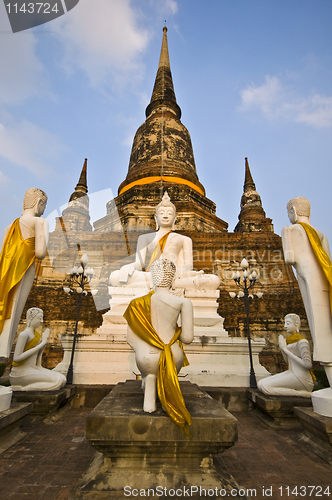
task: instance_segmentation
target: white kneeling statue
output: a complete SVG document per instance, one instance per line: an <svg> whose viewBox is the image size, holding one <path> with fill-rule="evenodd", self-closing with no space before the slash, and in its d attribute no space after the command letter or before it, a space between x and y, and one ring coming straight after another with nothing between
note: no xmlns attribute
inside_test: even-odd
<svg viewBox="0 0 332 500"><path fill-rule="evenodd" d="M27 328L19 334L15 348L11 372L10 373L10 381L13 391L44 391L61 389L66 383L66 377L60 373L53 370L47 369L41 366L42 353L49 339L50 332L48 327L41 336L36 330L43 321L43 311L38 308L30 308L27 312L26 318Z"/></svg>
<svg viewBox="0 0 332 500"><path fill-rule="evenodd" d="M190 299L176 296L169 292L176 274L176 267L173 262L166 259L158 259L150 267L154 289L149 294L133 299L125 312L124 316L128 323L127 340L130 346L135 350L136 362L142 376L144 392L144 402L143 411L148 412L156 411L156 394L158 389L158 395L163 407L175 424L184 429L191 423L190 415L186 408L180 389L177 375L184 363L188 364L182 348L182 342L188 344L192 342L194 336L193 315L193 307ZM177 326L179 317L181 315L181 327Z"/></svg>
<svg viewBox="0 0 332 500"><path fill-rule="evenodd" d="M156 226L156 232L144 234L139 237L137 243L136 258L135 262L122 266L120 270L114 271L110 276L110 282L111 286L146 287L151 288L152 284L150 271L150 267L153 262L161 257L170 260L175 263L177 269L176 278L173 284L175 288L205 289L216 290L220 284L219 276L206 274L202 271L197 271L193 270L193 257L192 242L191 238L180 234L173 231L176 217L176 209L173 203L171 203L167 190L163 196L162 201L157 205L155 214Z"/></svg>
<svg viewBox="0 0 332 500"><path fill-rule="evenodd" d="M299 333L300 323L300 317L295 314L288 314L285 318L285 327L289 335L286 340L281 334L279 337L279 345L284 359L288 364L288 369L286 371L263 379L258 382L258 389L265 394L275 396L297 396L310 398L314 385L315 378L311 370L312 364L309 341Z"/></svg>

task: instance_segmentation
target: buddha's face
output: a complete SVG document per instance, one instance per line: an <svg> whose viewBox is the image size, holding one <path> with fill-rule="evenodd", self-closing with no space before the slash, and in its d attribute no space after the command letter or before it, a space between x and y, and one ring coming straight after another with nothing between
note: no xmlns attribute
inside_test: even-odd
<svg viewBox="0 0 332 500"><path fill-rule="evenodd" d="M285 320L285 324L284 326L287 332L287 333L291 334L296 332L297 330L296 325L295 327L294 321L290 318L286 317Z"/></svg>
<svg viewBox="0 0 332 500"><path fill-rule="evenodd" d="M289 219L292 224L295 224L297 220L297 215L294 207L290 207L287 211Z"/></svg>
<svg viewBox="0 0 332 500"><path fill-rule="evenodd" d="M38 312L30 321L30 322L29 326L33 329L35 329L39 327L43 322L43 314L42 312Z"/></svg>
<svg viewBox="0 0 332 500"><path fill-rule="evenodd" d="M40 217L44 213L46 206L47 202L48 201L43 198L40 198L37 203L35 213L37 217Z"/></svg>
<svg viewBox="0 0 332 500"><path fill-rule="evenodd" d="M166 206L162 206L157 209L155 217L157 223L159 227L168 227L172 228L174 222L176 217L176 213L174 209L171 207Z"/></svg>

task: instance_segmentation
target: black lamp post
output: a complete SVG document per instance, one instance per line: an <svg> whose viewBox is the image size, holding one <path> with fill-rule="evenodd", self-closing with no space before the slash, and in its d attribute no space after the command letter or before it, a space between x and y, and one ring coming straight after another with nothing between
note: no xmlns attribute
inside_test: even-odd
<svg viewBox="0 0 332 500"><path fill-rule="evenodd" d="M81 267L73 267L70 271L70 286L74 288L78 294L76 302L76 319L70 362L67 373L67 385L73 384L73 362L75 349L77 338L77 331L80 314L83 301L83 298L89 295L96 295L97 290L93 290L89 292L84 289L90 282L94 274L94 269L87 267L88 262L88 258L85 253L80 259ZM63 287L64 292L69 295L74 295L74 289L67 287Z"/></svg>
<svg viewBox="0 0 332 500"><path fill-rule="evenodd" d="M257 276L256 272L254 270L250 275L248 269L249 265L246 259L243 259L240 265L242 269L243 273L242 278L242 284L241 279L240 271L234 272L232 276L236 284L240 289L239 293L237 294L234 292L228 292L232 298L237 298L243 301L245 309L246 316L247 330L247 334L249 351L250 365L250 378L249 382L250 388L256 389L257 385L255 373L253 364L250 333L249 310L249 305L251 300L261 298L263 294L261 291L255 294L248 292L251 291L252 293L256 282Z"/></svg>

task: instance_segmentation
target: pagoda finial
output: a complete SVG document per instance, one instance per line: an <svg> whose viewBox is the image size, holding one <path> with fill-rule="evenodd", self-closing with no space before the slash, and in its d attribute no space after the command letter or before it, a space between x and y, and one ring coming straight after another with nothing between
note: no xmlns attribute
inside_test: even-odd
<svg viewBox="0 0 332 500"><path fill-rule="evenodd" d="M249 165L248 159L246 156L245 161L245 177L244 188L244 192L251 191L255 191L256 189L256 187L252 177Z"/></svg>
<svg viewBox="0 0 332 500"><path fill-rule="evenodd" d="M181 118L181 110L176 101L170 65L167 36L167 27L163 26L163 36L160 56L156 78L150 102L146 109L146 117L148 118L153 112L158 111L164 112L165 111L172 113L179 119Z"/></svg>
<svg viewBox="0 0 332 500"><path fill-rule="evenodd" d="M163 35L161 51L158 68L165 67L169 69L170 71L170 65L168 47L167 35L167 31L168 31L166 26L164 26L163 29Z"/></svg>
<svg viewBox="0 0 332 500"><path fill-rule="evenodd" d="M79 180L75 188L75 190L70 197L69 202L81 197L86 196L88 191L87 182L87 158L85 158L85 159Z"/></svg>

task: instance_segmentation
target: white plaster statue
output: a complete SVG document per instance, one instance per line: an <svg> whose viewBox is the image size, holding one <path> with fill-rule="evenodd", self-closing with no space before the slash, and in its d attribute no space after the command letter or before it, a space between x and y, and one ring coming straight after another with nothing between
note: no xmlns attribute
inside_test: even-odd
<svg viewBox="0 0 332 500"><path fill-rule="evenodd" d="M290 200L287 205L288 216L292 225L284 227L282 231L282 239L285 262L295 268L299 285L307 316L314 346L313 359L320 362L324 367L330 386L332 386L332 316L331 312L332 300L332 270L331 259L328 241L325 235L310 225L310 203L306 198L298 197Z"/></svg>
<svg viewBox="0 0 332 500"><path fill-rule="evenodd" d="M155 216L157 230L156 232L144 234L139 237L137 242L136 259L134 263L126 264L119 270L113 272L110 276L110 285L116 287L120 286L139 287L146 287L151 288L152 284L151 277L149 270L153 261L160 258L169 259L176 265L177 271L174 287L178 288L217 289L220 284L219 276L206 274L202 271L197 271L193 270L193 258L192 241L189 237L173 232L174 225L176 217L176 208L171 202L167 192L165 192L161 202L157 205Z"/></svg>
<svg viewBox="0 0 332 500"><path fill-rule="evenodd" d="M19 322L27 299L35 277L35 258L41 259L45 258L48 239L48 221L40 216L44 213L47 201L47 196L41 189L31 188L26 191L24 198L22 216L14 221L12 225L7 227L4 232L0 260L0 357L8 358L16 335Z"/></svg>
<svg viewBox="0 0 332 500"><path fill-rule="evenodd" d="M279 337L279 345L284 359L288 364L288 369L284 372L261 379L258 383L258 389L265 394L275 396L297 396L310 398L314 385L314 378L311 372L312 364L309 342L303 336L299 334L300 324L300 317L295 314L289 314L285 316L285 327L288 334L287 341L281 334Z"/></svg>
<svg viewBox="0 0 332 500"><path fill-rule="evenodd" d="M10 374L10 381L13 391L40 391L57 390L63 387L66 383L66 377L60 373L53 370L47 369L41 366L41 362L43 351L49 339L50 332L48 328L44 331L41 337L36 330L43 322L43 311L38 308L30 308L27 312L26 320L27 322L27 328L19 334L14 353L12 368Z"/></svg>
<svg viewBox="0 0 332 500"><path fill-rule="evenodd" d="M193 317L193 307L190 299L175 296L169 291L176 272L176 267L173 262L165 259L160 259L151 264L151 273L154 287L154 291L143 297L139 297L131 301L130 305L124 315L128 322L127 339L130 346L135 350L136 362L142 376L142 385L144 389L144 402L143 411L148 412L154 412L156 408L157 376L161 353L165 354L165 346L170 347L174 360L176 370L173 374L177 380L177 375L184 363L184 353L177 339L184 343L188 344L192 342L194 334ZM140 324L150 321L157 336L150 340L154 336L146 332L140 333ZM131 315L128 311L133 303L138 303L138 306L142 305L142 309L134 309ZM148 321L142 320L141 311L145 309L147 311ZM179 336L178 320L181 316L181 331ZM163 381L162 384L166 386L167 382ZM159 387L158 392L160 398Z"/></svg>

